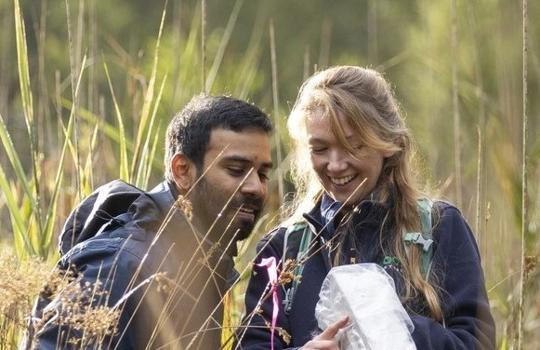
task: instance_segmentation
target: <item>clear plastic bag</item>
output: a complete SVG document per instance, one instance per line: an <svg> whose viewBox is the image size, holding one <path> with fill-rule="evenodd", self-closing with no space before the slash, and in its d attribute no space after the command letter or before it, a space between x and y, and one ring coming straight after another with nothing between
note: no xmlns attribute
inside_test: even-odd
<svg viewBox="0 0 540 350"><path fill-rule="evenodd" d="M340 350L378 350L397 349L412 350L416 348L411 336L414 327L412 321L403 307L396 293L393 279L378 264L356 264L336 267L331 270L324 281L319 295L320 299L316 307L315 314L320 328L324 329L347 314L353 323L340 334Z"/></svg>

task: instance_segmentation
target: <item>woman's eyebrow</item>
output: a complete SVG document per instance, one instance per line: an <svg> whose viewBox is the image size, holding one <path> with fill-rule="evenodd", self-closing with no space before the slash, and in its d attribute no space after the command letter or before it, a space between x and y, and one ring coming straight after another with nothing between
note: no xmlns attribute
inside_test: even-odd
<svg viewBox="0 0 540 350"><path fill-rule="evenodd" d="M311 137L309 138L308 139L308 143L322 143L327 142L324 139L315 137Z"/></svg>

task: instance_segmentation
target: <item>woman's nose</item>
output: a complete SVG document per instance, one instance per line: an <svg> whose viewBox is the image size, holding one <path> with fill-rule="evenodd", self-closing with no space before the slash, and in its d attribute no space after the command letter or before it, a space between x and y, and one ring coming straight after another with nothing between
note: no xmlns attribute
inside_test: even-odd
<svg viewBox="0 0 540 350"><path fill-rule="evenodd" d="M329 157L327 166L327 170L331 173L338 173L346 169L347 167L347 155L343 152L340 150L333 150L329 153Z"/></svg>

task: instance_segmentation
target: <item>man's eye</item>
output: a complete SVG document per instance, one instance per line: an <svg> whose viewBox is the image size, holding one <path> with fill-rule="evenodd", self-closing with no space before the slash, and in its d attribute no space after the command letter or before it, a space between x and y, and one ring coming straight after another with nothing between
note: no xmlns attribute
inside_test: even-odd
<svg viewBox="0 0 540 350"><path fill-rule="evenodd" d="M227 168L230 174L234 176L241 176L245 174L245 170L244 168L240 168L230 167L228 168Z"/></svg>
<svg viewBox="0 0 540 350"><path fill-rule="evenodd" d="M262 181L265 182L269 180L269 177L267 173L259 173L259 176Z"/></svg>

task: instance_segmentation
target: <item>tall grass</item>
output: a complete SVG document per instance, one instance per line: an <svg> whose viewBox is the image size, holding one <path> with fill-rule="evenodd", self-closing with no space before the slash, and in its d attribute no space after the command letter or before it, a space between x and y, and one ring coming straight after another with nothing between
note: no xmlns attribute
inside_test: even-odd
<svg viewBox="0 0 540 350"><path fill-rule="evenodd" d="M11 219L14 245L20 258L38 256L54 258L52 247L54 232L58 230L58 223L55 219L59 216L60 194L67 177L75 181L75 192L69 203L74 203L92 190L92 186L83 187L96 171L94 154L98 137L106 136L114 142L120 161L117 167L117 176L146 189L156 168L162 171L161 161L157 161L158 144L162 137L162 118L158 118L160 106L167 82L167 73L161 73L159 62L161 40L166 17L167 4L163 12L154 50L149 80L135 96L141 96L141 107L134 134L130 132L122 106L114 85L114 78L109 69L108 59L102 54L103 69L109 88L109 94L116 117L116 125L105 120L103 115L97 115L90 100L88 108L82 106L80 97L88 67L87 58L77 55L82 51L85 16L85 1L78 2L77 30L73 29L71 18L71 3L65 2L70 64L71 100L62 95L64 82L57 78L56 90L57 114L60 118L64 107L69 111L69 118L66 125L62 119L58 120L64 145L59 153L50 155L57 160L54 182L40 171L40 167L36 163L37 153L46 151L37 147L29 69L26 36L23 17L18 1L14 1L20 89L30 146L33 179L28 179L20 154L13 142L4 119L0 114L0 138L16 177L10 179L10 174L0 165L0 183ZM231 14L227 31L221 38L209 79L204 79L210 90L215 81L242 2L240 0ZM21 332L25 328L23 323L9 321L8 314L3 311L0 317L7 336L2 338L2 346L16 344ZM181 95L183 100L196 93L195 89L186 89L183 79L190 82L191 76L185 74L192 69L186 65L177 76L177 84L184 85ZM196 50L190 50L191 40L187 40L178 51L185 54L186 62L201 60ZM40 184L47 184L45 188L48 200L47 215L42 220L40 201ZM236 80L237 89L248 91L255 75L251 73ZM19 310L22 315L28 314L31 300L39 289L33 288L30 292L27 305ZM245 61L246 72L255 72L254 61ZM259 45L250 45L248 51L253 58L257 55ZM100 56L93 56L89 65L93 69L100 60ZM90 142L82 143L82 134L90 134ZM197 30L192 26L189 37L196 38ZM40 285L46 279L41 276L41 280L30 279ZM88 152L85 165L82 161L84 151ZM6 310L11 309L14 304L8 304ZM99 150L101 157L106 149ZM204 50L201 59L206 60ZM184 271L193 271L192 267ZM73 172L68 168L74 166Z"/></svg>
<svg viewBox="0 0 540 350"><path fill-rule="evenodd" d="M528 87L528 34L527 30L528 20L528 4L527 0L523 0L522 5L522 30L523 34L522 43L522 111L523 115L522 124L522 172L521 185L522 191L521 195L522 199L521 210L521 256L520 279L520 288L518 304L517 339L517 349L521 350L523 344L524 310L525 288L527 275L526 268L526 233L528 230L528 180L528 149L527 145L528 137L528 120L527 109Z"/></svg>
<svg viewBox="0 0 540 350"><path fill-rule="evenodd" d="M457 202L473 224L479 240L492 309L497 321L499 349L534 347L539 340L538 269L533 266L540 247L537 235L540 225L540 141L526 136L539 134L538 120L526 118L538 112L538 102L526 98L538 92L538 50L534 38L538 34L537 5L530 4L531 21L527 22L527 2L518 14L516 5L501 2L461 3L453 1L448 15L448 3L426 2L410 18L404 4L371 1L357 19L364 26L343 31L344 22L327 8L321 21L313 21L314 38L306 39L299 28L317 5L305 3L293 28L281 19L295 8L285 10L284 2L276 2L274 13L262 4L255 16L253 3L240 0L231 1L224 23L218 24L213 8L224 5L202 1L164 3L164 8L144 19L153 26L145 43L135 49L131 37L107 31L103 1L65 1L58 13L50 1L42 1L32 18L26 3L15 0L0 4L2 23L0 63L0 237L17 258L3 252L5 265L24 274L37 255L40 272L57 258L54 238L69 211L99 184L118 177L146 189L162 178L163 136L168 119L193 95L198 93L229 94L256 102L272 114L276 121L275 148L277 168L272 177L268 217L241 248L236 268L244 273L238 284L222 301L227 309L223 337L227 343L242 311L242 295L253 259L255 241L275 222L286 191L287 139L279 121L287 113L302 79L318 67L334 64L365 64L380 67L395 86L427 167L419 172L432 173L425 183L439 189L440 196ZM25 327L2 312L0 319L0 347L14 347ZM199 271L192 267L178 279L190 284ZM517 17L522 18L522 48L514 44L519 36L515 23ZM39 288L29 287L25 300L31 301ZM339 46L350 35L358 46ZM363 39L370 39L366 53L359 49ZM28 314L29 302L20 305L21 314ZM353 7L340 11L340 17L354 11ZM118 4L110 3L107 7L118 11ZM417 1L405 2L415 10ZM520 51L522 75L517 66ZM248 37L241 45L234 39ZM251 32L247 37L237 26Z"/></svg>
<svg viewBox="0 0 540 350"><path fill-rule="evenodd" d="M463 204L462 195L462 176L461 153L461 121L458 97L459 92L458 71L458 64L457 59L459 47L459 43L457 17L457 7L456 0L452 0L452 4L451 13L452 13L451 42L452 51L455 56L452 62L452 100L454 145L454 162L455 192L456 204L461 208Z"/></svg>
<svg viewBox="0 0 540 350"><path fill-rule="evenodd" d="M271 19L269 27L270 48L272 75L272 90L273 112L275 131L274 137L275 141L276 155L278 167L277 166L278 189L278 197L280 207L284 196L283 171L281 166L283 158L282 154L281 137L282 133L281 118L279 107L278 77L277 66L277 57L275 43L275 33L273 21Z"/></svg>

